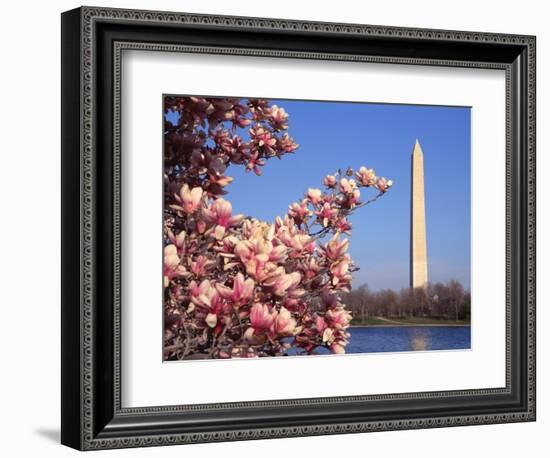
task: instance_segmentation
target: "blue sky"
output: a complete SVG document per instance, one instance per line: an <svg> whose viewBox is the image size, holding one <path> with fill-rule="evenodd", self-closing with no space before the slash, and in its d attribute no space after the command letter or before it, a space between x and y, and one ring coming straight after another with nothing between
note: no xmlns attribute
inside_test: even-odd
<svg viewBox="0 0 550 458"><path fill-rule="evenodd" d="M457 279L469 290L470 283L470 108L287 100L270 100L289 112L289 133L301 147L294 154L268 161L260 178L237 167L229 167L228 174L236 179L227 188L235 213L241 213L268 221L285 214L289 204L300 199L309 186L322 188L322 177L340 168L367 166L376 170L377 174L393 180L394 184L388 193L376 202L357 211L351 217L353 228L350 240L350 253L360 270L354 274L354 288L366 282L372 290L387 288L397 289L408 286L409 274L410 160L413 147L418 138L424 153L427 238L429 279L433 282Z"/></svg>

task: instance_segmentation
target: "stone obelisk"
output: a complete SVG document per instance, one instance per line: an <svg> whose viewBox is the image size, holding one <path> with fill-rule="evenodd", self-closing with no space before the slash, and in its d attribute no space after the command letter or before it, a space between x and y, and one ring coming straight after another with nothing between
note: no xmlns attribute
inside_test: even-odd
<svg viewBox="0 0 550 458"><path fill-rule="evenodd" d="M411 211L410 234L410 287L413 288L421 287L426 288L428 281L427 249L426 236L425 205L424 180L424 168L423 153L417 138L411 158Z"/></svg>

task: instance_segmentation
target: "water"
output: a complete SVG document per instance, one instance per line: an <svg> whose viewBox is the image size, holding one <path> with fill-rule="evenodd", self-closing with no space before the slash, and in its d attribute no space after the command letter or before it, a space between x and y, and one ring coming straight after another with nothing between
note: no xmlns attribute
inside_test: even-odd
<svg viewBox="0 0 550 458"><path fill-rule="evenodd" d="M388 352L445 350L467 349L471 348L470 326L371 326L369 327L351 327L347 329L351 336L346 347L346 354L357 353ZM287 355L292 356L302 353L294 347L287 350ZM330 350L323 348L317 348L314 354L330 354Z"/></svg>
<svg viewBox="0 0 550 458"><path fill-rule="evenodd" d="M464 349L470 349L470 326L389 326L387 327L353 327L348 329L351 335L349 343L346 348L346 353L392 352L407 351L418 351Z"/></svg>

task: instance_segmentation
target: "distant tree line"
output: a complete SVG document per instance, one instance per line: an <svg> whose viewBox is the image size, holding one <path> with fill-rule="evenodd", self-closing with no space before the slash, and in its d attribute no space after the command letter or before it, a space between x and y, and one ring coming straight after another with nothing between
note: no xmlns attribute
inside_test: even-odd
<svg viewBox="0 0 550 458"><path fill-rule="evenodd" d="M431 283L425 288L403 288L398 292L391 289L384 289L377 291L371 291L366 284L348 293L342 293L341 298L353 315L353 322L357 324L364 323L375 317L403 319L412 318L425 318L458 321L470 321L470 313L471 301L470 292L464 289L461 283L455 280L451 280L446 283Z"/></svg>

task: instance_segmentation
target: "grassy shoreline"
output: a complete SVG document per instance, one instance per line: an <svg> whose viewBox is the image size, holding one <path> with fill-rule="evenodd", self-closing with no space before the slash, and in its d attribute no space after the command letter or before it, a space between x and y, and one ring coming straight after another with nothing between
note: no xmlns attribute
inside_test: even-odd
<svg viewBox="0 0 550 458"><path fill-rule="evenodd" d="M397 318L388 319L380 317L372 317L374 318L369 318L363 322L352 322L350 327L385 327L408 326L416 326L439 327L447 326L462 327L470 326L470 322L468 321L441 320L437 319L423 318L409 318L403 319Z"/></svg>

